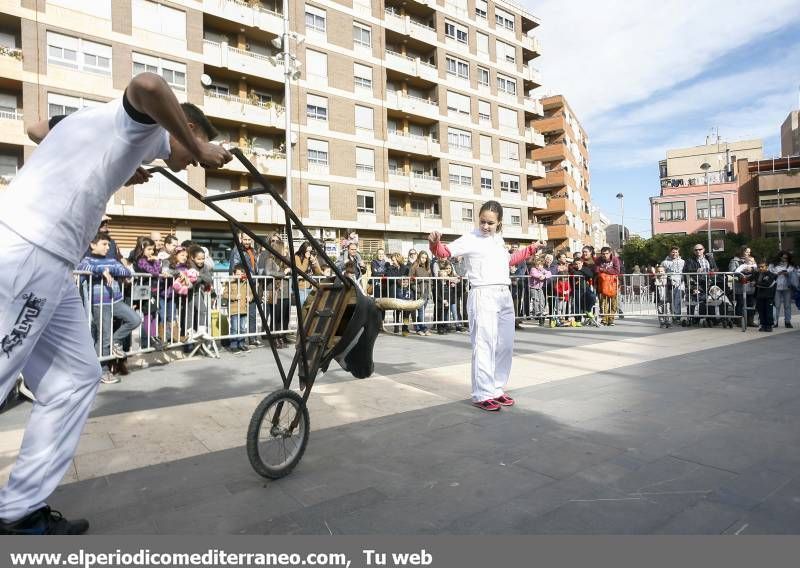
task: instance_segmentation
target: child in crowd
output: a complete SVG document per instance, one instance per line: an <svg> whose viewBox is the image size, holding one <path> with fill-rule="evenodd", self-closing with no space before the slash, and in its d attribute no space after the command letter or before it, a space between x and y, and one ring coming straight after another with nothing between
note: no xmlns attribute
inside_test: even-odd
<svg viewBox="0 0 800 568"><path fill-rule="evenodd" d="M245 344L245 338L241 337L234 337L247 330L248 306L249 301L248 296L249 286L247 280L246 273L243 265L237 264L234 268L233 278L226 285L223 292L223 298L228 300L228 311L230 327L230 333L232 337L229 341L228 350L234 354L249 351L249 349Z"/></svg>
<svg viewBox="0 0 800 568"><path fill-rule="evenodd" d="M448 333L451 308L455 294L455 282L451 279L452 271L452 267L449 261L443 259L438 262L438 276L435 282L435 291L434 298L436 302L435 311L435 318L437 322L437 334L441 335Z"/></svg>
<svg viewBox="0 0 800 568"><path fill-rule="evenodd" d="M133 273L114 258L107 258L109 247L108 234L99 232L90 243L90 255L85 257L77 266L78 271L91 273L90 280L93 321L99 340L100 347L99 356L123 359L127 356L122 348L122 340L126 338L141 324L142 320L131 307L122 301L123 295L118 279L131 277ZM121 380L109 371L107 362L102 362L103 370L101 382L105 384L117 383ZM114 333L113 318L121 320L122 324Z"/></svg>
<svg viewBox="0 0 800 568"><path fill-rule="evenodd" d="M543 257L537 256L529 272L529 283L532 306L533 317L538 319L540 326L544 326L545 322L546 302L544 290L545 283L552 275L550 271L545 268Z"/></svg>
<svg viewBox="0 0 800 568"><path fill-rule="evenodd" d="M574 317L570 316L570 301L572 290L569 275L569 266L566 255L559 255L559 260L557 266L557 270L555 276L555 283L554 290L556 298L556 313L560 316L555 319L551 320L551 326L556 326L560 327L571 326L574 322Z"/></svg>
<svg viewBox="0 0 800 568"><path fill-rule="evenodd" d="M759 315L759 320L760 326L759 331L764 332L772 332L774 324L773 318L774 314L774 301L776 294L776 288L778 276L769 270L769 265L766 260L761 260L758 265L758 272L755 278L756 300L756 308Z"/></svg>
<svg viewBox="0 0 800 568"><path fill-rule="evenodd" d="M189 313L192 320L192 328L200 338L207 335L210 322L209 318L211 301L211 293L213 289L213 274L204 249L197 245L188 248L188 266L198 274L194 286L194 292L190 297L190 306Z"/></svg>
<svg viewBox="0 0 800 568"><path fill-rule="evenodd" d="M486 411L499 411L502 406L511 406L515 401L504 392L510 374L513 352L515 314L510 288L509 266L518 264L534 254L538 248L536 243L520 249L514 255L510 255L501 236L503 213L502 206L496 201L488 201L479 209L479 227L448 245L441 243L441 233L434 231L429 236L431 252L440 259L461 255L466 263L466 274L470 284L468 303L468 313L473 350L472 361L472 401L475 406Z"/></svg>
<svg viewBox="0 0 800 568"><path fill-rule="evenodd" d="M169 275L173 278L172 283L174 304L178 325L180 331L179 335L181 343L186 341L187 329L191 328L191 312L189 304L189 299L198 275L197 271L188 266L188 249L178 245L174 250L169 260Z"/></svg>
<svg viewBox="0 0 800 568"><path fill-rule="evenodd" d="M656 304L659 322L661 328L668 328L672 327L672 292L673 284L672 279L668 278L664 266L658 265L654 276L650 285L650 291L654 298Z"/></svg>
<svg viewBox="0 0 800 568"><path fill-rule="evenodd" d="M138 281L149 285L152 299L141 302L140 306L143 317L143 322L141 330L141 345L144 350L151 347L157 349L163 348L163 344L159 338L158 327L157 305L160 288L163 284L161 281L162 263L157 257L155 240L142 236L132 254L133 260L134 272L150 275Z"/></svg>
<svg viewBox="0 0 800 568"><path fill-rule="evenodd" d="M403 300L413 300L413 298L410 284L410 278L406 277L402 277L399 284L396 288L395 298ZM410 317L409 313L397 310L395 313L395 321L398 322L402 321L402 327L401 332L403 337L407 337L409 334L409 329Z"/></svg>

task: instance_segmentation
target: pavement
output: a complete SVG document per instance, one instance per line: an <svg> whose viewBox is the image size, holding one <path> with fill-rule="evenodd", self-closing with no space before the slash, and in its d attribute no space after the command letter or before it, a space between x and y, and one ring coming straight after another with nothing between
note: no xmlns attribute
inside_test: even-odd
<svg viewBox="0 0 800 568"><path fill-rule="evenodd" d="M376 374L368 379L355 380L336 366L318 380L309 401L312 434L303 460L289 476L275 481L260 478L250 467L244 447L248 421L259 400L280 386L271 353L264 349L212 359L194 359L136 371L116 385L102 385L71 469L49 503L69 516L86 516L98 534L800 534L800 335L783 327L770 334L750 330L659 328L653 320L625 320L612 328L541 328L527 325L517 333L510 391L518 405L493 414L469 405L470 338L462 333L427 337L382 335L375 346ZM0 482L9 474L30 406L24 404L0 415Z"/></svg>

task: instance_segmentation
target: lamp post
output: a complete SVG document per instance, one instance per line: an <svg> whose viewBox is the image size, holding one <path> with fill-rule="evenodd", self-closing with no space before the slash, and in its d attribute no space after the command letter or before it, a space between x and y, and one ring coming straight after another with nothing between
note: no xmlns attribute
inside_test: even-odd
<svg viewBox="0 0 800 568"><path fill-rule="evenodd" d="M707 191L707 251L710 255L712 253L711 230L711 219L710 196L710 184L709 182L708 171L711 167L708 162L705 162L699 167L704 171Z"/></svg>
<svg viewBox="0 0 800 568"><path fill-rule="evenodd" d="M624 213L624 197L623 193L617 193L616 198L620 200L621 219L620 242L620 251L625 243L625 236Z"/></svg>

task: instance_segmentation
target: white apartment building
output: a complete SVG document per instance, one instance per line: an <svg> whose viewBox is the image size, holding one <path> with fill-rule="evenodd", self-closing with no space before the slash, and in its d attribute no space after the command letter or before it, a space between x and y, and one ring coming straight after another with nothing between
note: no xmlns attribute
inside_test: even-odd
<svg viewBox="0 0 800 568"><path fill-rule="evenodd" d="M533 158L533 150L544 147L544 138L531 124L544 116L541 102L529 95L542 81L533 61L542 51L533 32L540 21L512 0L313 0L291 1L288 19L296 36L289 49L301 65L298 79L290 81L290 150L292 154L292 207L319 238L334 241L349 229L358 229L367 252L381 246L400 253L423 243L428 232L436 228L452 238L473 228L481 202L497 198L506 209L504 236L512 242L547 238L547 228L536 223L535 211L547 208L545 197L533 190L533 181L545 177L544 166ZM274 42L283 32L282 2L243 0L0 0L0 191L35 147L23 134L26 124L120 96L133 75L147 70L163 75L179 97L203 108L225 140L244 149L262 173L286 196L286 124L283 71ZM151 183L119 191L108 205L112 233L124 249L133 246L136 236L159 230L206 244L221 261L232 243L228 226L212 212L158 176ZM192 167L183 177L202 194L250 189L253 180L236 161L214 172ZM283 215L271 198L243 198L225 203L224 208L263 234L282 228ZM211 78L210 86L200 82L203 74Z"/></svg>

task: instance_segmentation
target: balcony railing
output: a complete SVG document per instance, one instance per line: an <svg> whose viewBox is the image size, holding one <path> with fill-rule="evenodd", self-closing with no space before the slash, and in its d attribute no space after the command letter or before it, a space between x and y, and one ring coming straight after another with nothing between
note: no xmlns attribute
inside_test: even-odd
<svg viewBox="0 0 800 568"><path fill-rule="evenodd" d="M22 112L18 110L12 111L0 111L0 118L4 119L15 120L22 120L23 116Z"/></svg>
<svg viewBox="0 0 800 568"><path fill-rule="evenodd" d="M525 169L527 174L530 175L541 178L544 178L546 175L545 169L542 163L538 161L534 161L528 160L525 164Z"/></svg>
<svg viewBox="0 0 800 568"><path fill-rule="evenodd" d="M387 104L398 110L414 114L418 114L430 118L439 118L439 103L436 101L424 99L414 96L406 95L399 91L387 93Z"/></svg>
<svg viewBox="0 0 800 568"><path fill-rule="evenodd" d="M203 0L203 10L216 16L235 21L249 26L277 32L281 30L282 20L282 15L278 12L272 11L257 3L244 0Z"/></svg>
<svg viewBox="0 0 800 568"><path fill-rule="evenodd" d="M526 144L530 144L540 148L542 148L546 146L543 134L540 133L529 127L525 128L525 138Z"/></svg>
<svg viewBox="0 0 800 568"><path fill-rule="evenodd" d="M525 81L530 81L538 85L542 85L542 80L541 73L538 69L532 66L528 65L523 67L523 77Z"/></svg>
<svg viewBox="0 0 800 568"><path fill-rule="evenodd" d="M541 54L541 44L539 39L535 36L523 35L522 39L523 47L531 51Z"/></svg>
<svg viewBox="0 0 800 568"><path fill-rule="evenodd" d="M535 99L531 97L525 97L523 101L524 108L525 112L529 112L538 116L543 116L544 112L542 103L539 99Z"/></svg>

